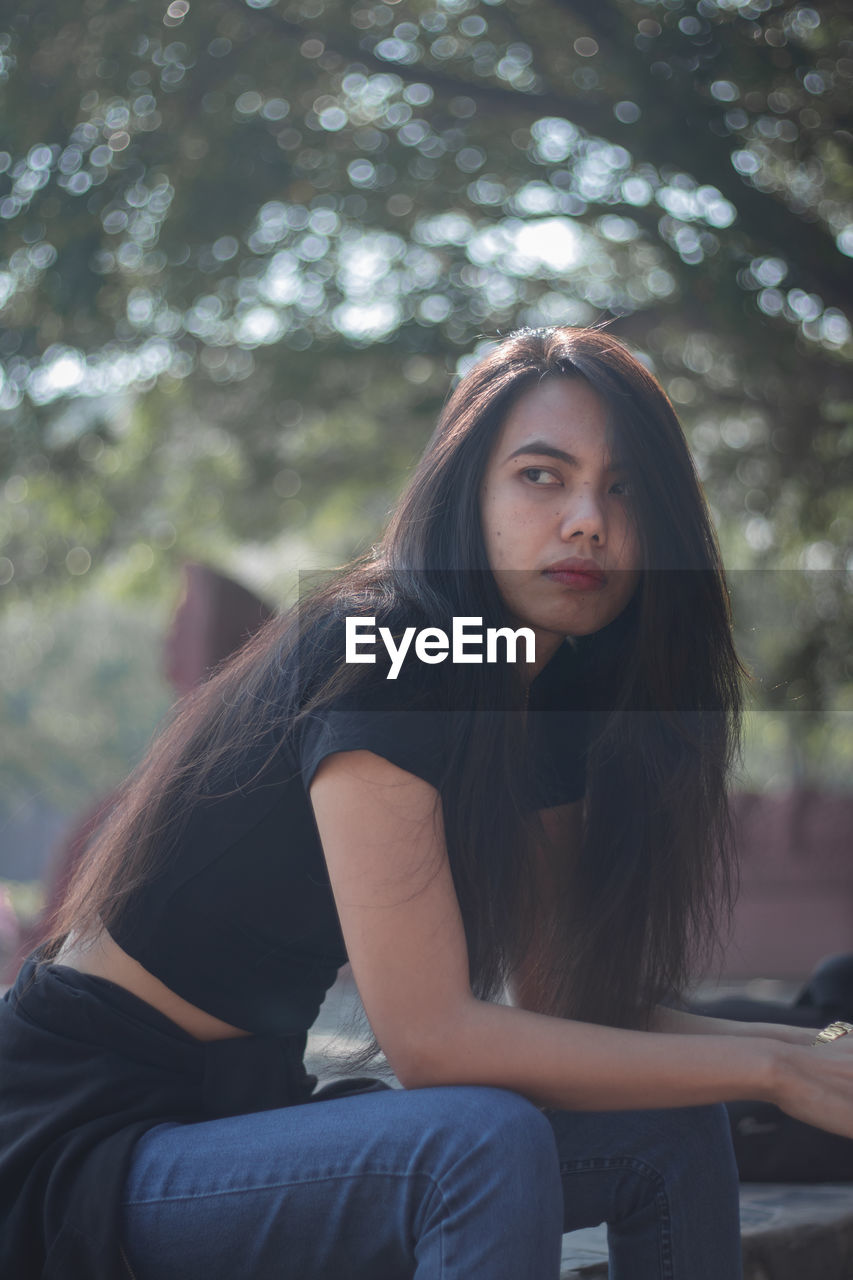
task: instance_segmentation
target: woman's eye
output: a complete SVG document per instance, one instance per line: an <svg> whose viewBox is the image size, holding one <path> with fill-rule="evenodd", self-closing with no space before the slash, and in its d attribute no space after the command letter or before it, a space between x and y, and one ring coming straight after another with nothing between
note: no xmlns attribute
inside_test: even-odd
<svg viewBox="0 0 853 1280"><path fill-rule="evenodd" d="M628 496L630 493L630 485L626 480L621 482L617 482L611 486L610 492L615 493L619 496Z"/></svg>
<svg viewBox="0 0 853 1280"><path fill-rule="evenodd" d="M525 469L521 474L539 487L548 487L559 482L553 473L542 468L533 467Z"/></svg>

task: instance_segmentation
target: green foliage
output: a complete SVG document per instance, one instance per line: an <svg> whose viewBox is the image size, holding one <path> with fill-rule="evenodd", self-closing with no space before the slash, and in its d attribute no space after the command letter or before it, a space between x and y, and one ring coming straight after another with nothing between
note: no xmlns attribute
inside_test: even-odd
<svg viewBox="0 0 853 1280"><path fill-rule="evenodd" d="M0 895L6 892L10 904L18 920L25 925L35 920L43 908L45 896L43 885L38 881L22 881L0 880Z"/></svg>
<svg viewBox="0 0 853 1280"><path fill-rule="evenodd" d="M167 710L172 697L157 669L165 617L152 616L150 608L106 601L89 593L75 599L12 603L0 618L0 645L5 659L0 667L0 719L4 727L0 742L0 815L12 812L23 796L37 797L40 807L72 814L94 796L109 794L139 758L157 723Z"/></svg>

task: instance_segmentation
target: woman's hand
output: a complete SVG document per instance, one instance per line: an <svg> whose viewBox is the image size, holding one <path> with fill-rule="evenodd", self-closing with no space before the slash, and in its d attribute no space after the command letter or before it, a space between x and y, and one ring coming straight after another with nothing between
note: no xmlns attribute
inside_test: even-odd
<svg viewBox="0 0 853 1280"><path fill-rule="evenodd" d="M786 1113L803 1122L849 1138L853 1138L853 1032L831 1042L806 1048L785 1046L778 1062L778 1080L773 1101Z"/></svg>

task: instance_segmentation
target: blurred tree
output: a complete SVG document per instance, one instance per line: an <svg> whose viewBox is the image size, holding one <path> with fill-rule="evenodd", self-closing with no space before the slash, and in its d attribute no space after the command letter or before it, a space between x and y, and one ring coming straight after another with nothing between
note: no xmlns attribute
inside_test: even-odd
<svg viewBox="0 0 853 1280"><path fill-rule="evenodd" d="M823 611L808 613L778 660L786 682L809 675L815 707L852 676L847 572L853 553L853 347L849 315L853 290L853 166L850 159L853 16L847 0L811 7L794 0L286 0L65 0L20 0L1 37L0 303L3 307L0 463L7 478L0 520L0 579L8 593L98 572L114 553L131 551L142 577L181 555L201 555L229 539L270 539L291 529L343 556L375 534L387 501L422 443L461 353L515 325L606 320L644 352L682 412L733 563L826 571Z"/></svg>
<svg viewBox="0 0 853 1280"><path fill-rule="evenodd" d="M117 785L142 752L156 724L174 698L162 674L162 637L167 618L138 602L117 607L114 602L90 597L56 605L47 600L14 604L0 616L0 634L4 659L0 671L0 718L5 728L0 737L0 819L14 818L27 809L47 814L78 811L91 795L102 796ZM0 875L11 860L23 861L27 850L14 844L14 834L4 823L0 849Z"/></svg>

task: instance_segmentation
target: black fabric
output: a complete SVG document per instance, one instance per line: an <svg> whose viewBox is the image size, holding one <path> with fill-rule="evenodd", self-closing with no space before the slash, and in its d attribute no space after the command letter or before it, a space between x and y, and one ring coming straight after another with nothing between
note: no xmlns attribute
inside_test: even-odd
<svg viewBox="0 0 853 1280"><path fill-rule="evenodd" d="M251 1037L212 1042L198 1042L148 1005L116 985L56 964L38 967L33 958L25 963L14 986L0 1004L0 1079L3 1105L0 1109L0 1276L25 1280L128 1280L118 1236L122 1190L134 1143L147 1129L164 1120L199 1120L308 1102L316 1080L306 1073L303 1062L305 1035L279 1039Z"/></svg>
<svg viewBox="0 0 853 1280"><path fill-rule="evenodd" d="M365 690L305 719L293 744L263 742L222 781L221 794L195 807L160 873L138 890L111 933L124 950L183 998L225 1021L258 1035L288 1035L307 1030L314 1022L326 992L347 956L307 790L322 759L336 752L366 748L438 787L451 740L466 715L442 704L442 684L435 669L411 660L397 681L385 680L379 668ZM530 758L529 808L545 808L581 799L585 790L586 713L578 708L581 669L577 655L567 642L531 685L529 712Z"/></svg>
<svg viewBox="0 0 853 1280"><path fill-rule="evenodd" d="M740 1180L746 1182L792 1182L811 1183L853 1181L853 1140L827 1132L794 1119L772 1104L754 1101L728 1102L727 1107Z"/></svg>

